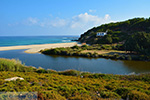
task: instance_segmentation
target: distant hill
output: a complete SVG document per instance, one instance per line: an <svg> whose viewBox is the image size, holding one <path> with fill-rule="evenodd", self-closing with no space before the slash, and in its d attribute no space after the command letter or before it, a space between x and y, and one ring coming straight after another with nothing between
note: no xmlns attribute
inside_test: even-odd
<svg viewBox="0 0 150 100"><path fill-rule="evenodd" d="M139 32L150 33L150 18L132 18L134 19L130 19L125 21L113 23L106 24L100 25L102 26L95 27L89 30L80 36L79 40L78 41L82 43L95 44L106 44L117 43L121 42L123 43L133 34ZM102 37L96 37L97 32L106 32L104 31L108 31L106 36Z"/></svg>

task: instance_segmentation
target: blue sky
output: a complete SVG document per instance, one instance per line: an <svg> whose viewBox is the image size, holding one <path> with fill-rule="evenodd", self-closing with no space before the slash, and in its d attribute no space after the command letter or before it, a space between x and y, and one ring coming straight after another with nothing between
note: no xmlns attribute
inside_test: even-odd
<svg viewBox="0 0 150 100"><path fill-rule="evenodd" d="M111 22L122 21L136 17L142 17L149 18L150 16L150 0L0 0L0 36L27 36L60 35L78 35L82 34L90 28L98 26L102 24Z"/></svg>

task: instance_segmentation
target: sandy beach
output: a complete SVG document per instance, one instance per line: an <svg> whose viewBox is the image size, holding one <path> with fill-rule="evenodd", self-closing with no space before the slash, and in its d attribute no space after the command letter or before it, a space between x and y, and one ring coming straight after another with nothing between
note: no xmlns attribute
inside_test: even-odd
<svg viewBox="0 0 150 100"><path fill-rule="evenodd" d="M71 47L75 45L79 45L75 42L71 42L73 43L62 43L48 44L32 45L17 46L12 46L4 47L0 47L0 51L13 50L25 49L29 49L24 52L28 53L39 53L40 50L42 50L50 48L64 47Z"/></svg>

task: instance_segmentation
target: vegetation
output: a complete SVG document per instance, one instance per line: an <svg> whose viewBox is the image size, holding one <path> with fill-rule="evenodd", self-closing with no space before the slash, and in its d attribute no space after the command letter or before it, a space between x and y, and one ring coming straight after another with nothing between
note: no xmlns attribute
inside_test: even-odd
<svg viewBox="0 0 150 100"><path fill-rule="evenodd" d="M69 48L61 48L49 49L41 51L42 53L50 55L50 54L59 55L75 56L88 57L100 57L113 59L130 60L137 60L150 61L150 18L145 19L143 18L133 18L135 19L130 19L126 21L113 23L106 24L96 27L93 28L89 30L83 34L81 36L78 40L79 42L84 43L90 44L91 46L84 45L80 47L76 46ZM116 50L126 51L126 53L118 53L118 51L115 53L104 54L100 54L98 53L102 50ZM97 32L105 32L103 31L107 31L107 35L100 37L98 37L96 36ZM87 51L85 52L84 50L88 50L88 53ZM94 53L92 52L95 51Z"/></svg>
<svg viewBox="0 0 150 100"><path fill-rule="evenodd" d="M79 38L79 42L83 43L94 44L99 44L116 43L123 42L127 40L131 35L135 33L140 32L150 33L150 18L144 19L146 18L132 18L134 19L130 19L126 21L113 23L106 24L100 25L102 26L95 27L89 30L80 36L82 37ZM108 35L106 35L103 37L96 37L97 32L104 32L107 31Z"/></svg>
<svg viewBox="0 0 150 100"><path fill-rule="evenodd" d="M137 53L143 55L150 55L150 46L149 48L150 42L150 18L133 18L135 19L130 19L126 21L113 23L106 24L96 27L93 28L89 30L83 34L81 36L78 41L82 43L95 44L110 44L119 43L124 44L122 49L127 51ZM108 30L107 35L106 35L102 37L98 37L96 36L97 32L104 32Z"/></svg>
<svg viewBox="0 0 150 100"><path fill-rule="evenodd" d="M123 45L121 44L108 44L110 45L106 44L100 45L96 44L95 46L95 44L90 46L85 45L81 46L76 46L64 48L60 48L48 49L40 51L44 54L51 55L59 55L72 56L89 57L99 58L98 57L113 59L128 60L139 60L150 61L150 56L148 55L140 55L142 54L137 55L137 54L133 52L134 53L127 53L126 51L122 51L123 47ZM104 50L107 52L101 53L99 52L103 52Z"/></svg>
<svg viewBox="0 0 150 100"><path fill-rule="evenodd" d="M13 59L9 60L11 59L8 59L0 58L0 71L7 71L18 72L16 71L23 72L30 72L35 71L36 68L35 68L31 66L28 67L21 63L21 61Z"/></svg>
<svg viewBox="0 0 150 100"><path fill-rule="evenodd" d="M10 70L11 68L9 70L1 70L0 73L0 92L22 92L28 92L26 91L34 92L38 92L38 98L42 100L50 99L53 100L67 100L65 99L72 100L97 100L116 99L122 99L127 100L125 99L138 100L149 100L150 98L150 74L130 75L123 75L101 74L94 74L86 72L81 72L73 70L69 70L61 72L57 72L52 70L46 70L41 68L39 69L33 68L32 72L28 71L21 71L23 70L25 65L23 65L19 63L20 64L19 69L21 70ZM4 67L15 66L16 66L16 62L20 62L21 61L17 60L0 59L0 63L1 69L6 69L2 67ZM4 81L4 79L13 77L17 77L16 76L24 78L24 80L8 81ZM0 99L4 97L3 95L0 95ZM31 68L27 66L26 66L26 68ZM12 66L10 64L11 62Z"/></svg>
<svg viewBox="0 0 150 100"><path fill-rule="evenodd" d="M136 33L130 36L129 40L128 38L124 45L125 49L127 50L125 51L132 51L142 54L146 55L150 55L150 34L142 32L137 32L139 33Z"/></svg>

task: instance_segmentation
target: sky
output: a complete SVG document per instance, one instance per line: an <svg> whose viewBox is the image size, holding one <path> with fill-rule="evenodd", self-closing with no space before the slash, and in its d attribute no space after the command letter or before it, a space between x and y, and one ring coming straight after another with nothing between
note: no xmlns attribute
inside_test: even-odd
<svg viewBox="0 0 150 100"><path fill-rule="evenodd" d="M113 22L122 21L134 18L140 17L149 18L150 16L150 0L0 0L0 36L55 36L70 35L70 36L74 35L78 36L82 34L91 28L96 27L103 24Z"/></svg>

